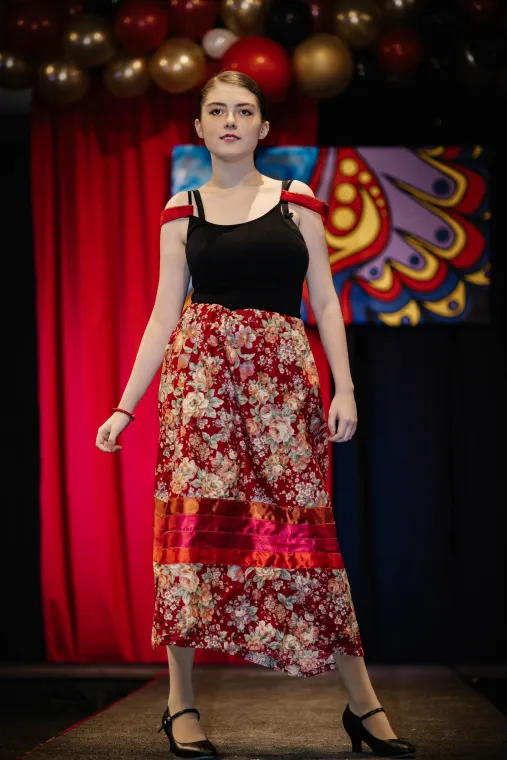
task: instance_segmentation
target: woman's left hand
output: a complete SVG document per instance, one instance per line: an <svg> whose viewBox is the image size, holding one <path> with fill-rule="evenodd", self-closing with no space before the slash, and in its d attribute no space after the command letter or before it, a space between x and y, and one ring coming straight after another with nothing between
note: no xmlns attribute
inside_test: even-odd
<svg viewBox="0 0 507 760"><path fill-rule="evenodd" d="M327 439L332 442L345 442L350 440L354 434L357 426L357 411L353 390L346 392L339 392L334 395L329 408L328 417L328 429L330 434Z"/></svg>

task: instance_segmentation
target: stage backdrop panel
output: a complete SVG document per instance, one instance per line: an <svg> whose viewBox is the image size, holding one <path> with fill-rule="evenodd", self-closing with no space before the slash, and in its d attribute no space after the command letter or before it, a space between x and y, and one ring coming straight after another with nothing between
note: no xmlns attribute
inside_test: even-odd
<svg viewBox="0 0 507 760"><path fill-rule="evenodd" d="M488 153L481 147L311 147L286 146L259 149L256 165L260 172L279 179L296 179L307 183L318 197L330 203L330 212L326 226L330 265L346 324L376 324L388 326L413 326L425 324L488 323L490 314L490 215ZM171 179L172 193L200 187L211 175L211 156L204 146L182 145L174 148ZM302 319L308 325L316 325L305 284L301 308Z"/></svg>

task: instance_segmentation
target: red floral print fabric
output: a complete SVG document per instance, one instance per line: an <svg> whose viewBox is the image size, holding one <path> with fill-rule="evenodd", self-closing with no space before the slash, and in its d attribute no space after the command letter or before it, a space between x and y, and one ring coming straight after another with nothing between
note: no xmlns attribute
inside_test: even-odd
<svg viewBox="0 0 507 760"><path fill-rule="evenodd" d="M219 304L189 303L170 337L163 363L158 398L160 433L155 478L154 573L156 596L152 633L152 647L169 644L216 649L297 677L316 675L335 667L333 652L364 656L347 576L337 539L332 506L325 485L328 463L327 430L317 370L301 318L251 308L232 311Z"/></svg>

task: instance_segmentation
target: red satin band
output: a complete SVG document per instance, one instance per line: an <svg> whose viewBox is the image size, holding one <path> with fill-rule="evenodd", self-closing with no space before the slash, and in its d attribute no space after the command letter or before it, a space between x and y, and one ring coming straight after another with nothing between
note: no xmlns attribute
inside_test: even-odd
<svg viewBox="0 0 507 760"><path fill-rule="evenodd" d="M174 219L181 218L193 215L193 206L189 204L190 205L177 206L166 208L161 212L160 219L160 224L161 226L167 222L171 221Z"/></svg>
<svg viewBox="0 0 507 760"><path fill-rule="evenodd" d="M329 205L325 202L321 200L302 193L295 193L290 191L282 190L281 195L281 200L298 204L310 209L320 214L324 224L326 223L329 213Z"/></svg>
<svg viewBox="0 0 507 760"><path fill-rule="evenodd" d="M264 567L276 567L288 569L304 569L325 568L344 569L342 554L338 553L273 552L207 548L203 547L165 548L154 546L153 560L160 564L198 563L209 564L219 564Z"/></svg>

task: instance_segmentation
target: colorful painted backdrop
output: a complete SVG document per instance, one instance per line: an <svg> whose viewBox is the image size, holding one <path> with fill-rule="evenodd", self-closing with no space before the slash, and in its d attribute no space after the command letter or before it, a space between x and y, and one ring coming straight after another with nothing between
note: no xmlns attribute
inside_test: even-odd
<svg viewBox="0 0 507 760"><path fill-rule="evenodd" d="M488 155L482 147L434 147L416 148L398 147L320 148L291 146L260 149L257 166L262 173L280 179L299 179L310 185L316 196L331 204L326 230L330 263L346 324L381 324L389 326L412 326L430 323L453 324L457 322L484 323L489 320L490 270L490 221ZM196 188L208 180L211 171L209 151L202 146L184 145L175 148L173 157L172 192ZM316 325L305 285L301 313L306 325Z"/></svg>

